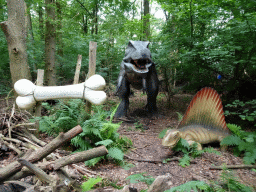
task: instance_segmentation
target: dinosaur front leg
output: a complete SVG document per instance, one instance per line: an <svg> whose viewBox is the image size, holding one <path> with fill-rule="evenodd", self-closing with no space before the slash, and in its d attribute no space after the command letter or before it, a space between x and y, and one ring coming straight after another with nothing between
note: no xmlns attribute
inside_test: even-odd
<svg viewBox="0 0 256 192"><path fill-rule="evenodd" d="M197 143L197 150L202 150L202 145L199 143L192 140L187 140L187 141L190 146L194 144L195 143Z"/></svg>
<svg viewBox="0 0 256 192"><path fill-rule="evenodd" d="M152 114L155 114L157 111L156 100L158 93L159 86L159 82L157 76L156 71L154 66L153 65L151 71L148 75L146 81L147 101L147 105L146 107L148 111Z"/></svg>
<svg viewBox="0 0 256 192"><path fill-rule="evenodd" d="M125 76L119 78L122 78L118 80L120 80L120 83L118 83L116 94L118 95L121 100L121 101L116 112L114 116L115 118L119 118L122 117L127 116L127 111L129 107L129 103L130 87L129 83Z"/></svg>

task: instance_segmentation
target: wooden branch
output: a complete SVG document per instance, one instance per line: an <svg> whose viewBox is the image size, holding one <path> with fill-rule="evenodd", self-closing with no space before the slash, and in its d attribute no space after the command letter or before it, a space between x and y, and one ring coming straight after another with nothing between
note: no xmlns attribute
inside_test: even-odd
<svg viewBox="0 0 256 192"><path fill-rule="evenodd" d="M140 162L156 163L163 163L163 161L159 160L155 160L141 159L133 158L126 155L123 156L126 157L128 159ZM177 161L181 158L177 157L173 157L175 158L172 158L166 161Z"/></svg>
<svg viewBox="0 0 256 192"><path fill-rule="evenodd" d="M5 139L1 138L0 138L5 145L9 148L16 152L18 155L18 156L22 156L24 153L20 150L14 145L11 143L9 143L3 140Z"/></svg>
<svg viewBox="0 0 256 192"><path fill-rule="evenodd" d="M53 166L53 169L56 170L57 170L66 165L76 163L85 161L108 154L108 151L105 146L101 146L96 148L82 152L75 153L68 156L66 156L60 159L56 160Z"/></svg>
<svg viewBox="0 0 256 192"><path fill-rule="evenodd" d="M27 156L26 153L22 158L32 163L39 161L61 146L66 142L69 141L69 140L82 132L82 129L80 125L78 125L66 133L60 133L58 137L53 140L44 147L39 149L40 150L34 151L31 155ZM14 161L5 167L0 169L0 183L7 179L7 178L11 176L17 172L21 170L22 166L21 165L18 161Z"/></svg>
<svg viewBox="0 0 256 192"><path fill-rule="evenodd" d="M54 179L49 175L48 175L41 169L29 162L23 159L18 159L18 162L22 164L22 165L27 167L30 171L34 173L41 182L44 183L52 184Z"/></svg>
<svg viewBox="0 0 256 192"><path fill-rule="evenodd" d="M218 166L211 166L210 169L214 169L221 170L225 168L232 169L247 169L256 168L256 165L246 165L242 164L240 165L232 165Z"/></svg>
<svg viewBox="0 0 256 192"><path fill-rule="evenodd" d="M79 77L81 66L82 59L82 55L78 55L76 69L75 73L74 80L73 84L78 84L79 82Z"/></svg>
<svg viewBox="0 0 256 192"><path fill-rule="evenodd" d="M45 146L47 143L38 139L35 135L31 134L27 129L23 129L23 131L25 135L26 136L41 146Z"/></svg>
<svg viewBox="0 0 256 192"><path fill-rule="evenodd" d="M95 74L96 68L96 56L97 42L90 41L89 46L89 67L87 77L87 79L91 77L91 76ZM86 102L86 106L85 109L88 114L91 114L91 104L90 102Z"/></svg>
<svg viewBox="0 0 256 192"><path fill-rule="evenodd" d="M54 170L58 170L63 167L70 164L86 161L100 156L106 155L108 152L105 146L99 146L101 147L94 148L86 151L80 152L75 153L68 156L63 157L54 161L46 162L43 163L41 162L35 165L39 168L45 171L46 170L50 170L50 171ZM26 168L23 168L22 170L11 177L8 179L13 180L17 180L22 178L34 174Z"/></svg>

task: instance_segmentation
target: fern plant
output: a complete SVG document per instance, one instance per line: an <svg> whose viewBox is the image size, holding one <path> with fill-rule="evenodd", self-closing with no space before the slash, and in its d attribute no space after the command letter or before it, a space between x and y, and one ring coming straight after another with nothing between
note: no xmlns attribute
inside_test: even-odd
<svg viewBox="0 0 256 192"><path fill-rule="evenodd" d="M42 103L42 106L46 109L49 114L48 116L44 116L40 119L39 123L39 127L40 131L45 132L50 135L57 135L61 132L65 132L76 126L76 125L80 124L89 118L89 116L85 111L85 107L84 102L80 99L70 99L65 104L65 102L61 100L58 102L56 106L52 107L47 103Z"/></svg>
<svg viewBox="0 0 256 192"><path fill-rule="evenodd" d="M182 158L178 161L180 162L179 165L183 167L189 166L192 159L200 156L205 152L212 153L216 153L214 154L220 155L220 152L219 152L212 148L205 148L202 150L197 150L197 144L195 143L191 145L189 145L187 141L181 138L177 144L173 149L175 151L180 151L184 154Z"/></svg>
<svg viewBox="0 0 256 192"><path fill-rule="evenodd" d="M95 185L103 180L103 178L98 177L96 178L89 178L86 182L82 183L81 187L83 192L86 192L92 189Z"/></svg>
<svg viewBox="0 0 256 192"><path fill-rule="evenodd" d="M233 172L228 170L223 170L223 171L220 176L220 180L218 181L213 181L209 182L209 184L202 181L192 181L186 182L186 183L176 187L174 187L170 189L165 191L166 192L177 192L175 191L184 192L189 192L193 190L193 191L198 192L196 191L213 192L224 192L228 191L241 192L252 192L254 191L252 187L247 186L241 183L237 177L235 177Z"/></svg>
<svg viewBox="0 0 256 192"><path fill-rule="evenodd" d="M227 124L228 128L230 129L233 134L227 137L222 140L221 145L226 145L231 146L233 147L233 151L236 156L239 156L244 155L243 160L245 164L254 164L256 159L256 133L254 132L247 132L242 130L242 128L236 125L232 124Z"/></svg>
<svg viewBox="0 0 256 192"><path fill-rule="evenodd" d="M135 174L131 175L126 178L126 180L130 180L130 183L134 183L143 182L147 184L148 186L152 184L153 183L155 179L151 176L146 176L145 174L147 173L145 172L137 174Z"/></svg>
<svg viewBox="0 0 256 192"><path fill-rule="evenodd" d="M78 99L70 100L66 102L60 101L55 107L51 107L45 103L44 106L47 110L50 116L44 116L40 121L40 130L50 135L56 135L63 131L67 131L79 124L82 126L83 132L71 140L71 144L76 147L77 151L82 151L87 150L100 145L104 145L108 149L108 153L107 158L112 158L118 162L123 160L124 153L132 144L131 140L124 136L120 137L117 131L121 124L112 123L113 117L117 108L114 109L113 113L103 110L103 106L93 106L93 116L88 115L85 111L85 106L83 101ZM93 166L102 159L107 157L100 157L89 160L85 163L88 165ZM106 119L110 114L110 119L108 122Z"/></svg>
<svg viewBox="0 0 256 192"><path fill-rule="evenodd" d="M183 192L190 192L192 190L196 192L199 190L200 191L208 192L212 192L214 190L211 190L210 186L204 182L202 181L190 181L182 185L175 187L172 188L168 190L163 191L166 192L178 192L176 191Z"/></svg>
<svg viewBox="0 0 256 192"><path fill-rule="evenodd" d="M213 182L212 181L211 186L214 191L223 192L229 191L240 192L252 192L254 191L252 187L247 186L241 183L237 177L235 176L233 172L224 168L220 176L220 182L218 181Z"/></svg>
<svg viewBox="0 0 256 192"><path fill-rule="evenodd" d="M90 149L96 146L103 145L108 149L108 155L105 157L98 157L85 162L87 166L93 166L101 160L107 157L113 159L117 162L121 162L123 159L125 151L132 146L131 140L124 136L120 137L119 133L117 133L118 128L119 128L121 123L112 123L113 116L117 108L111 113L109 122L105 120L109 113L105 111L99 106L96 107L98 108L94 110L94 115L89 120L85 121L82 125L83 132L71 140L71 143L79 149L76 151L81 151Z"/></svg>

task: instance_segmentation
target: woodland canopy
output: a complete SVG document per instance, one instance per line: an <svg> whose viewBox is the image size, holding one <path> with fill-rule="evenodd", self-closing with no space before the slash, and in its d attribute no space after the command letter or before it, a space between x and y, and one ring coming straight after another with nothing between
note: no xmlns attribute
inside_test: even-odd
<svg viewBox="0 0 256 192"><path fill-rule="evenodd" d="M168 85L170 92L175 92L173 85L180 87L187 91L196 91L205 86L213 87L220 93L225 95L229 98L247 100L254 98L249 91L255 87L256 67L256 2L251 0L201 0L197 1L171 0L159 0L149 1L123 0L67 0L46 1L38 0L26 0L27 34L27 47L28 63L33 81L35 80L37 69L46 69L45 43L49 33L55 37L55 54L54 64L56 69L55 84L71 84L74 75L77 56L79 54L83 55L80 79L84 81L88 68L89 41L97 41L97 73L103 76L108 83L116 84L120 64L124 55L125 48L129 40L146 40L151 42L150 48L152 53L153 60L156 64L159 75ZM11 88L11 77L7 44L4 32L0 30L0 55L1 59L0 78L0 94L6 94ZM8 17L8 1L0 0L0 22L6 21ZM156 9L162 13L162 18L154 13ZM50 16L51 12L47 11L47 7L50 7L54 14ZM47 27L47 22L51 24L52 28ZM151 9L147 14L147 6Z"/></svg>

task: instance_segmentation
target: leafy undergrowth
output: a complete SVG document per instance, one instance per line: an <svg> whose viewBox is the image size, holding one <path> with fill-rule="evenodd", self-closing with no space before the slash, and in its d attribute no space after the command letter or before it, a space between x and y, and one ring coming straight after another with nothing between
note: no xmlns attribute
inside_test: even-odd
<svg viewBox="0 0 256 192"><path fill-rule="evenodd" d="M256 159L256 133L254 132L249 132L243 131L241 127L233 124L227 124L228 128L230 129L233 134L227 137L222 140L221 145L227 145L233 147L233 153L237 156L243 156L243 160L245 164L254 164Z"/></svg>
<svg viewBox="0 0 256 192"><path fill-rule="evenodd" d="M104 111L101 106L93 106L93 115L87 114L85 110L85 105L83 101L79 99L72 99L65 102L59 101L56 106L52 107L45 103L43 105L47 110L49 114L48 116L45 116L40 119L40 130L47 133L47 134L56 136L62 131L67 131L71 129L77 125L81 125L83 132L78 135L71 140L71 144L76 148L76 151L82 151L87 150L93 148L97 146L104 145L108 150L108 156L98 157L90 160L86 162L86 165L93 166L101 160L105 158L109 159L113 159L117 162L123 162L124 152L127 151L132 145L131 140L124 136L120 137L119 133L117 133L118 128L120 127L120 123L112 123L113 116L117 108L117 106L112 112ZM111 119L108 121L106 120L109 115Z"/></svg>
<svg viewBox="0 0 256 192"><path fill-rule="evenodd" d="M192 190L196 192L198 191L211 192L224 192L228 191L241 192L253 192L254 190L253 188L240 183L239 179L236 177L232 171L225 169L224 169L220 176L220 180L218 181L212 181L208 183L206 183L203 181L190 181L184 184L170 189L165 191L166 192L177 192L175 191L184 192L189 192Z"/></svg>

